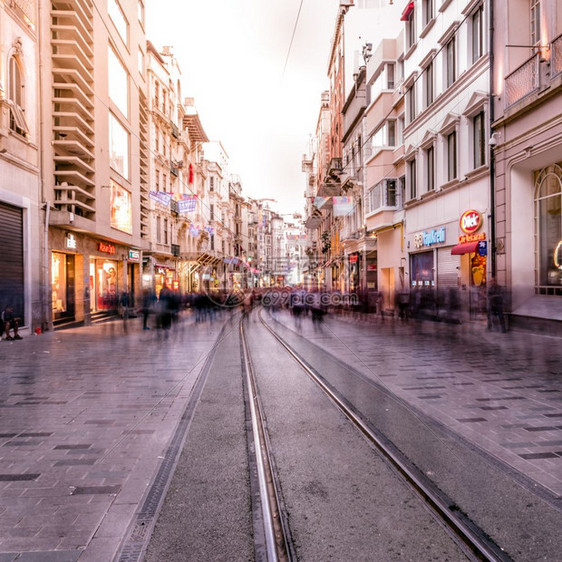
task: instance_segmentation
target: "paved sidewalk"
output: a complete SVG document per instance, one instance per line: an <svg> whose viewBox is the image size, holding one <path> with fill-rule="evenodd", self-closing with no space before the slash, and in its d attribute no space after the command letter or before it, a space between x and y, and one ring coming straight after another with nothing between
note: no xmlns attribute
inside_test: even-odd
<svg viewBox="0 0 562 562"><path fill-rule="evenodd" d="M100 325L29 336L20 341L0 341L0 562L24 561L33 562L110 561L114 554L155 472L184 410L195 380L223 325L223 321L197 324L188 316L170 331L141 330L142 319L128 319L126 334L121 320Z"/></svg>
<svg viewBox="0 0 562 562"><path fill-rule="evenodd" d="M459 325L411 321L407 323L387 318L383 323L379 318L363 315L348 316L338 315L328 316L326 321L316 325L307 317L297 322L285 311L274 314L282 322L342 361L351 365L379 384L476 446L543 487L553 498L562 498L562 339L521 332L487 331L484 323L475 322Z"/></svg>

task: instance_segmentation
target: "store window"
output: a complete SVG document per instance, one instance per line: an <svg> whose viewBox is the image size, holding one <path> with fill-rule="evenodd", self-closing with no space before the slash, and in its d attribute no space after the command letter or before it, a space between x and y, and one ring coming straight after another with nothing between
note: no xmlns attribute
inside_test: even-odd
<svg viewBox="0 0 562 562"><path fill-rule="evenodd" d="M535 216L537 232L536 238L537 242L538 269L537 274L537 293L562 295L562 163L546 167L545 169L535 173Z"/></svg>
<svg viewBox="0 0 562 562"><path fill-rule="evenodd" d="M67 271L66 254L54 252L52 253L51 274L52 300L52 308L54 316L66 312L67 308Z"/></svg>
<svg viewBox="0 0 562 562"><path fill-rule="evenodd" d="M435 284L434 275L434 255L433 251L429 251L411 255L411 265L410 269L411 279L411 284L413 288L433 288Z"/></svg>

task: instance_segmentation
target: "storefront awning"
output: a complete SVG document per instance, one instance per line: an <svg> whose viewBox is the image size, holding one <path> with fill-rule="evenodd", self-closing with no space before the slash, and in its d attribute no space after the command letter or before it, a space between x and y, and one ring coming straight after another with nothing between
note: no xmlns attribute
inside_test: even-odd
<svg viewBox="0 0 562 562"><path fill-rule="evenodd" d="M468 253L473 253L477 251L478 246L479 242L475 241L476 242L471 242L455 245L451 250L451 255L460 255Z"/></svg>

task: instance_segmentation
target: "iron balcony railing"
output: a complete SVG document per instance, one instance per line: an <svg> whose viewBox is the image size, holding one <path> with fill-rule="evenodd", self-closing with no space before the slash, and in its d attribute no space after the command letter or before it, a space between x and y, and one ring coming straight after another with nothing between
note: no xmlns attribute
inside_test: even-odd
<svg viewBox="0 0 562 562"><path fill-rule="evenodd" d="M551 46L551 74L553 78L562 72L562 34L552 41Z"/></svg>
<svg viewBox="0 0 562 562"><path fill-rule="evenodd" d="M508 108L517 102L539 89L539 69L540 53L537 53L530 58L505 78L505 98L506 108Z"/></svg>

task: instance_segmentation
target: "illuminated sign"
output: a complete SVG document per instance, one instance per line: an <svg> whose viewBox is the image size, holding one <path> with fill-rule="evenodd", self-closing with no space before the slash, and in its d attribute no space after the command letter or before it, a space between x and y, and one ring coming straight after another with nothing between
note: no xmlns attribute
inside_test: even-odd
<svg viewBox="0 0 562 562"><path fill-rule="evenodd" d="M472 242L482 241L486 240L486 234L484 232L480 233L471 235L469 234L459 236L459 242L460 244Z"/></svg>
<svg viewBox="0 0 562 562"><path fill-rule="evenodd" d="M98 242L98 251L114 255L116 253L116 249L114 245L102 242Z"/></svg>
<svg viewBox="0 0 562 562"><path fill-rule="evenodd" d="M129 258L129 261L139 262L140 260L140 252L141 251L137 250L130 249L128 254Z"/></svg>
<svg viewBox="0 0 562 562"><path fill-rule="evenodd" d="M468 210L461 216L460 221L460 227L462 231L466 234L472 234L476 232L482 225L482 218L481 214L474 210Z"/></svg>
<svg viewBox="0 0 562 562"><path fill-rule="evenodd" d="M418 249L424 246L431 246L440 243L444 243L446 238L446 234L445 227L442 227L438 229L432 229L432 231L419 233L414 236L414 246Z"/></svg>
<svg viewBox="0 0 562 562"><path fill-rule="evenodd" d="M77 247L77 242L75 236L71 233L67 233L65 243L67 249L76 249Z"/></svg>

